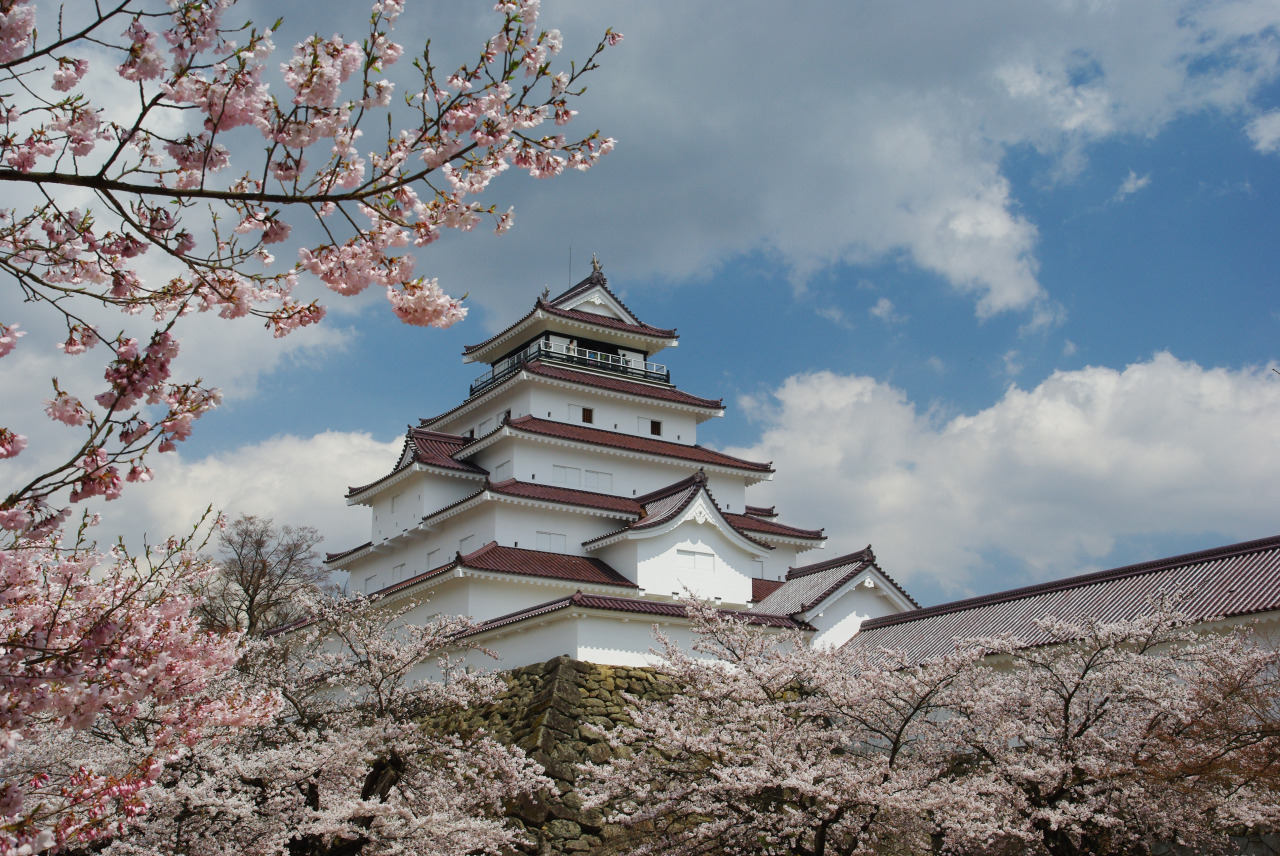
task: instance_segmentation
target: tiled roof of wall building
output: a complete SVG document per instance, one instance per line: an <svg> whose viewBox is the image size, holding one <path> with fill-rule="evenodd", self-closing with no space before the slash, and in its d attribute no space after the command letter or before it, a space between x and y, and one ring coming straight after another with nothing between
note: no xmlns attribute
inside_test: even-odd
<svg viewBox="0 0 1280 856"><path fill-rule="evenodd" d="M683 604L672 602L579 593L485 621L472 630L467 635L481 633L561 610L576 607L651 616L658 618L686 618L687 611ZM812 630L811 626L788 616L746 611L720 610L721 614L741 617L747 623L758 626L785 629Z"/></svg>
<svg viewBox="0 0 1280 856"><path fill-rule="evenodd" d="M572 424L561 423L526 415L506 422L506 427L517 432L550 437L651 455L675 458L709 465L761 473L774 473L771 463L750 462L696 445L687 445Z"/></svg>
<svg viewBox="0 0 1280 856"><path fill-rule="evenodd" d="M518 548L499 546L495 541L489 543L464 556L456 556L453 561L378 591L378 596L392 594L433 578L459 567L522 576L537 577L575 582L636 588L636 584L599 559Z"/></svg>
<svg viewBox="0 0 1280 856"><path fill-rule="evenodd" d="M957 640L1003 634L1015 635L1034 645L1040 637L1034 622L1050 614L1064 620L1121 621L1144 613L1153 597L1181 593L1186 597L1178 608L1195 620L1242 617L1280 610L1280 536L1276 536L1005 591L867 621L848 644L900 649L919 661L950 652Z"/></svg>
<svg viewBox="0 0 1280 856"><path fill-rule="evenodd" d="M766 507L747 505L745 507L746 514L754 517L768 519L775 519L778 515L774 506Z"/></svg>

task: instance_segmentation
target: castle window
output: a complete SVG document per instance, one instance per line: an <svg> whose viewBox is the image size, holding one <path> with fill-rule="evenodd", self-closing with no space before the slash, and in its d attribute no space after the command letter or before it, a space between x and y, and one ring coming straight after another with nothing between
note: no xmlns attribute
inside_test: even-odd
<svg viewBox="0 0 1280 856"><path fill-rule="evenodd" d="M540 531L536 533L536 543L539 550L562 552L566 549L566 535L561 533L543 532Z"/></svg>
<svg viewBox="0 0 1280 856"><path fill-rule="evenodd" d="M478 433L483 436L489 433L492 425L492 420L486 419L480 423L479 429Z"/></svg>
<svg viewBox="0 0 1280 856"><path fill-rule="evenodd" d="M581 468L561 466L557 465L553 467L553 483L570 487L577 487L581 486Z"/></svg>
<svg viewBox="0 0 1280 856"><path fill-rule="evenodd" d="M512 470L512 465L510 460L506 460L496 465L493 470L491 480L494 482L500 482L511 478Z"/></svg>
<svg viewBox="0 0 1280 856"><path fill-rule="evenodd" d="M404 562L393 567L392 572L392 584L402 581L405 577L405 571L406 565Z"/></svg>
<svg viewBox="0 0 1280 856"><path fill-rule="evenodd" d="M662 422L659 420L655 420L644 417L639 417L638 422L638 432L641 434L648 434L654 436L662 436Z"/></svg>
<svg viewBox="0 0 1280 856"><path fill-rule="evenodd" d="M434 569L437 565L439 558L440 549L436 548L428 552L426 566L428 570Z"/></svg>
<svg viewBox="0 0 1280 856"><path fill-rule="evenodd" d="M569 415L570 421L590 424L594 424L594 409L590 407L584 407L579 405L569 404Z"/></svg>
<svg viewBox="0 0 1280 856"><path fill-rule="evenodd" d="M371 594L377 590L377 574L373 574L365 577L363 587L364 594Z"/></svg>
<svg viewBox="0 0 1280 856"><path fill-rule="evenodd" d="M390 512L394 514L397 510L397 505L401 503L402 501L403 494L396 494L391 497L390 504Z"/></svg>
<svg viewBox="0 0 1280 856"><path fill-rule="evenodd" d="M583 475L583 486L588 489L603 491L612 491L612 475L609 473L586 470Z"/></svg>
<svg viewBox="0 0 1280 856"><path fill-rule="evenodd" d="M475 538L474 534L472 534L460 539L458 543L458 552L465 555L471 551Z"/></svg>
<svg viewBox="0 0 1280 856"><path fill-rule="evenodd" d="M713 572L715 558L713 553L687 550L677 550L677 565L679 569L700 572Z"/></svg>

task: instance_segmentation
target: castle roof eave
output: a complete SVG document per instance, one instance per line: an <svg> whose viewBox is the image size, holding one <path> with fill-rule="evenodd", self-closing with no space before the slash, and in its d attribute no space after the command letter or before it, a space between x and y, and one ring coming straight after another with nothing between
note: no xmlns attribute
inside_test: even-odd
<svg viewBox="0 0 1280 856"><path fill-rule="evenodd" d="M530 312L510 326L483 342L463 348L463 363L487 361L489 357L500 356L498 352L523 335L532 332L542 324L559 332L572 334L586 331L598 334L605 333L611 338L627 339L640 344L646 352L652 354L663 348L678 346L678 335L674 329L663 329L644 324L632 325L620 320L578 310L562 309L539 299Z"/></svg>
<svg viewBox="0 0 1280 856"><path fill-rule="evenodd" d="M724 415L723 401L700 398L676 389L636 380L618 380L607 375L567 369L550 371L538 360L525 365L521 370L450 410L433 417L420 419L421 428L433 429L447 420L481 407L509 389L517 381L532 381L563 387L588 386L602 395L624 399L631 395L644 398L657 406L667 407L693 414L697 424ZM581 377L568 377L569 371ZM607 386L602 380L611 381ZM667 395L668 391L677 395Z"/></svg>
<svg viewBox="0 0 1280 856"><path fill-rule="evenodd" d="M745 477L748 485L771 479L774 472L771 463L751 462L698 446L683 444L541 419L533 416L523 416L505 423L462 450L468 457L506 438L527 438L549 443L593 450L605 450L621 456L664 462L678 461L680 465L696 464L709 470Z"/></svg>

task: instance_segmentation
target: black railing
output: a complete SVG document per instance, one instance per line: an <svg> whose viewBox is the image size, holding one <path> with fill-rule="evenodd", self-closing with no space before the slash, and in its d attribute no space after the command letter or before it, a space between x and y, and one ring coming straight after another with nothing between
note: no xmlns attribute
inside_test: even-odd
<svg viewBox="0 0 1280 856"><path fill-rule="evenodd" d="M602 371L636 379L670 383L670 374L665 365L646 361L553 342L538 341L516 354L500 361L471 384L469 395L473 396L501 382L519 370L526 363L537 360L577 366L596 371Z"/></svg>

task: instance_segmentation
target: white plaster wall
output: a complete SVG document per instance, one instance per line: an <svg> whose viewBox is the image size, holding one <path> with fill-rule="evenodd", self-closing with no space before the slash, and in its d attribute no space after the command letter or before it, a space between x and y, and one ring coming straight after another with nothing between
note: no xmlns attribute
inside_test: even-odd
<svg viewBox="0 0 1280 856"><path fill-rule="evenodd" d="M750 600L753 557L731 542L713 525L687 521L669 533L649 538L635 539L637 554L637 584L651 594L666 595L687 590L697 597L704 599L721 598L726 605L744 605ZM714 554L714 567L708 572L680 568L679 549Z"/></svg>
<svg viewBox="0 0 1280 856"><path fill-rule="evenodd" d="M375 543L400 534L418 524L423 516L453 503L478 490L483 483L479 480L458 478L431 473L414 473L397 484L379 493L371 506L371 538Z"/></svg>
<svg viewBox="0 0 1280 856"><path fill-rule="evenodd" d="M636 497L666 487L695 473L699 466L692 462L654 462L616 455L603 450L576 448L545 443L525 438L512 438L498 443L474 457L476 462L488 469L498 461L512 459L514 468L514 476L520 480L554 485L553 469L556 465L608 473L612 476L613 495ZM741 476L712 474L709 479L712 491L721 507L736 513L743 513L745 497L744 481Z"/></svg>
<svg viewBox="0 0 1280 856"><path fill-rule="evenodd" d="M811 644L823 647L838 647L848 641L857 632L863 620L899 613L899 609L887 597L879 595L880 587L869 589L860 582L855 586L847 589L834 600L823 606L822 613L809 616L808 621L817 629Z"/></svg>
<svg viewBox="0 0 1280 856"><path fill-rule="evenodd" d="M775 545L775 549L763 558L764 578L774 580L784 580L789 568L802 564L811 564L822 560L821 554L815 551L803 553L804 559L800 558L795 547L788 545ZM812 554L813 558L809 558Z"/></svg>
<svg viewBox="0 0 1280 856"><path fill-rule="evenodd" d="M464 554L472 552L489 542L496 540L496 534L494 514L487 503L481 506L461 513L433 526L425 538L426 550L440 549L440 564L452 558L455 552L461 550ZM460 547L459 540L469 535L475 536L464 547Z"/></svg>
<svg viewBox="0 0 1280 856"><path fill-rule="evenodd" d="M696 444L697 423L692 414L643 400L633 401L613 397L585 388L561 388L540 384L531 384L530 412L536 417L574 424L583 424L581 419L570 414L570 404L594 408L594 417L589 426L608 431L658 439L689 445ZM662 434L657 436L650 434L646 423L643 432L638 421L640 417L662 421Z"/></svg>
<svg viewBox="0 0 1280 856"><path fill-rule="evenodd" d="M495 538L500 545L540 550L536 536L539 531L566 535L565 555L587 555L582 545L584 541L616 530L624 526L626 521L569 511L559 511L494 503L495 525Z"/></svg>
<svg viewBox="0 0 1280 856"><path fill-rule="evenodd" d="M479 651L465 651L454 654L460 665L489 670L504 670L546 661L561 655L577 656L578 646L578 629L574 621L550 621L544 624L533 626L500 638L487 638L480 640L484 647L497 654L497 660ZM434 661L418 665L408 676L408 680L439 679L439 669Z"/></svg>

